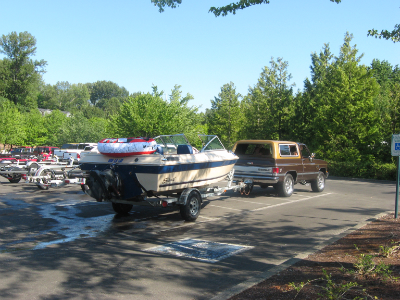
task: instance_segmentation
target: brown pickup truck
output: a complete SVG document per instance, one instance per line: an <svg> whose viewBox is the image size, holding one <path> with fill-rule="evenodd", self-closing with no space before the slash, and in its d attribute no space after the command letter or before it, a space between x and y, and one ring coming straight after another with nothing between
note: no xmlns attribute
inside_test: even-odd
<svg viewBox="0 0 400 300"><path fill-rule="evenodd" d="M285 197L290 197L294 190L294 184L298 183L305 184L310 183L312 191L317 192L322 192L325 187L325 180L328 176L327 163L323 160L315 159L313 154L310 152L305 144L288 141L266 140L242 140L235 143L233 147L233 151L239 158L234 168L234 180L237 182L243 182L247 185L240 192L247 195L252 191L254 185L258 185L264 188L271 186L275 188L280 196Z"/></svg>

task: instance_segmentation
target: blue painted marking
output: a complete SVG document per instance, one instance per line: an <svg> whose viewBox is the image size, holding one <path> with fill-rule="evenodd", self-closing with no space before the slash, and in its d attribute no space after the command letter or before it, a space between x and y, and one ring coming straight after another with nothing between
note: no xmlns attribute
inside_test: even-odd
<svg viewBox="0 0 400 300"><path fill-rule="evenodd" d="M160 246L153 247L145 250L147 252L162 254L168 254L180 257L185 257L199 260L207 262L214 263L228 257L253 248L252 246L247 246L222 243L201 240L191 239L184 239L177 242L170 243Z"/></svg>

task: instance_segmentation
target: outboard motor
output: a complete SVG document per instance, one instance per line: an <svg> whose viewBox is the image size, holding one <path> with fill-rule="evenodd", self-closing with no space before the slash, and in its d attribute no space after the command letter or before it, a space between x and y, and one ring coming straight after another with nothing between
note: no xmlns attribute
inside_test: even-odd
<svg viewBox="0 0 400 300"><path fill-rule="evenodd" d="M122 188L122 184L118 173L110 169L108 169L103 171L95 170L90 171L90 176L86 179L86 183L90 189L87 192L90 196L94 198L99 202L106 201L115 198L119 199L122 195L121 196Z"/></svg>

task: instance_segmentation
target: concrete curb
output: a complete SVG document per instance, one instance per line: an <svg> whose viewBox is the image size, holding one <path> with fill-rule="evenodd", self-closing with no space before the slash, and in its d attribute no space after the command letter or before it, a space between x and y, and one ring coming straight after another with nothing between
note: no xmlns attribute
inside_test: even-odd
<svg viewBox="0 0 400 300"><path fill-rule="evenodd" d="M392 212L393 211L386 211L388 212L378 214L371 218L365 220L361 222L357 225L352 227L346 228L341 232L329 239L322 242L318 245L312 248L308 251L301 253L294 257L289 259L284 262L261 273L247 280L236 285L221 292L209 300L226 300L234 296L275 275L296 263L301 260L321 249L333 243L352 232L359 229L364 226L371 222L380 218Z"/></svg>

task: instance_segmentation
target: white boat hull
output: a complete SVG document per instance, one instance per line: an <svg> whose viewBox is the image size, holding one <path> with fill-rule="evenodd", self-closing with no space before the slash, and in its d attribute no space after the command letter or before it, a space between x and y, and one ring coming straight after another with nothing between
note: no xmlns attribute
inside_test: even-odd
<svg viewBox="0 0 400 300"><path fill-rule="evenodd" d="M206 186L222 180L229 174L238 158L231 152L224 150L192 154L175 154L161 155L157 153L146 155L140 155L121 158L111 158L98 153L89 153L80 161L81 169L86 172L90 172L90 177L93 177L93 186L106 191L93 196L99 201L109 200L116 198L124 200L133 200L144 195L158 195L179 192L187 188ZM104 188L104 184L99 181L111 182L108 187ZM120 193L112 193L117 189ZM116 176L118 180L111 178Z"/></svg>

